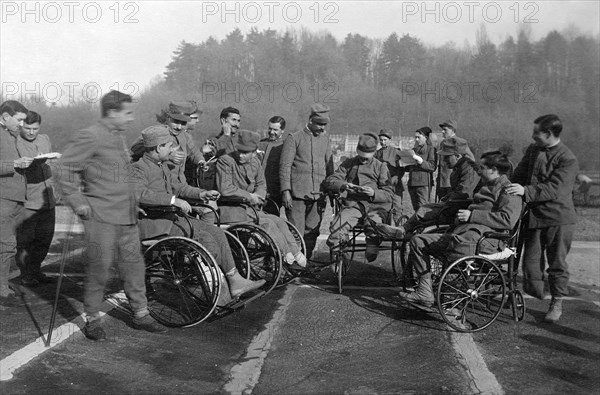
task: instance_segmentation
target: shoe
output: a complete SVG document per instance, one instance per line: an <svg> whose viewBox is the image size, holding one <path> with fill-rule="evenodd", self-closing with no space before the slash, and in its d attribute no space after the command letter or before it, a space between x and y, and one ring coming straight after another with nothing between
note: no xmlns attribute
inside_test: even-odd
<svg viewBox="0 0 600 395"><path fill-rule="evenodd" d="M21 278L21 285L28 287L35 287L46 284L52 284L57 282L56 277L51 277L41 273L36 276L26 276Z"/></svg>
<svg viewBox="0 0 600 395"><path fill-rule="evenodd" d="M244 278L238 275L238 276L230 278L229 279L230 292L232 297L234 299L248 292L258 289L264 285L266 281L262 279L254 281Z"/></svg>
<svg viewBox="0 0 600 395"><path fill-rule="evenodd" d="M295 260L294 255L290 252L288 252L284 257L284 261L286 264L291 265L293 264Z"/></svg>
<svg viewBox="0 0 600 395"><path fill-rule="evenodd" d="M22 304L22 301L16 294L12 293L11 294L4 296L0 296L0 305L6 307L13 307L18 306Z"/></svg>
<svg viewBox="0 0 600 395"><path fill-rule="evenodd" d="M421 276L418 280L418 284L413 292L400 292L400 296L407 302L416 304L421 306L428 307L433 306L435 300L433 294L432 287L431 274L426 274Z"/></svg>
<svg viewBox="0 0 600 395"><path fill-rule="evenodd" d="M405 239L407 234L403 226L391 226L386 224L380 223L381 224L376 224L376 228L378 232L384 239L391 240Z"/></svg>
<svg viewBox="0 0 600 395"><path fill-rule="evenodd" d="M550 323L556 323L560 318L562 314L562 298L555 298L553 297L551 301L549 309L547 313L544 318L544 321Z"/></svg>
<svg viewBox="0 0 600 395"><path fill-rule="evenodd" d="M132 325L134 329L147 331L153 333L163 333L167 332L167 328L162 325L155 320L148 314L140 318L134 317L132 321Z"/></svg>
<svg viewBox="0 0 600 395"><path fill-rule="evenodd" d="M371 244L367 243L366 249L365 252L365 256L368 262L372 262L376 260L378 256L379 248L379 246L375 244Z"/></svg>
<svg viewBox="0 0 600 395"><path fill-rule="evenodd" d="M301 252L298 252L294 257L295 262L300 266L303 268L306 268L307 264L307 259L305 255Z"/></svg>
<svg viewBox="0 0 600 395"><path fill-rule="evenodd" d="M88 321L82 330L83 334L89 339L95 341L102 341L106 340L106 334L100 324L100 320L94 320L92 321Z"/></svg>

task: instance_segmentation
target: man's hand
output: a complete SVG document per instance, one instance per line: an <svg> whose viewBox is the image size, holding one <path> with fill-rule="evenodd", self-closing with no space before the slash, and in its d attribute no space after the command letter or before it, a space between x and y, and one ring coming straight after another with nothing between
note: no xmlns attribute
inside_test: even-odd
<svg viewBox="0 0 600 395"><path fill-rule="evenodd" d="M74 210L76 215L81 219L83 220L87 220L91 218L92 212L91 207L86 205L83 205L78 207Z"/></svg>
<svg viewBox="0 0 600 395"><path fill-rule="evenodd" d="M471 211L471 210L464 209L460 209L457 213L456 217L459 222L468 222L472 212Z"/></svg>
<svg viewBox="0 0 600 395"><path fill-rule="evenodd" d="M420 164L424 161L423 160L420 156L415 154L411 157L419 164Z"/></svg>
<svg viewBox="0 0 600 395"><path fill-rule="evenodd" d="M524 187L519 184L511 184L505 188L505 192L508 194L513 195L523 196L524 194Z"/></svg>
<svg viewBox="0 0 600 395"><path fill-rule="evenodd" d="M375 191L372 187L366 186L362 187L361 186L360 191L361 193L365 194L370 197L373 197L375 193Z"/></svg>
<svg viewBox="0 0 600 395"><path fill-rule="evenodd" d="M33 161L33 158L29 157L21 157L21 158L14 160L13 164L15 169L16 168L24 169L29 167Z"/></svg>
<svg viewBox="0 0 600 395"><path fill-rule="evenodd" d="M170 158L174 164L179 165L185 160L185 155L182 149L181 149L179 145L178 147L174 147L171 152Z"/></svg>
<svg viewBox="0 0 600 395"><path fill-rule="evenodd" d="M224 135L229 136L231 135L231 125L226 121L222 119L221 120L221 125L222 125L221 129Z"/></svg>
<svg viewBox="0 0 600 395"><path fill-rule="evenodd" d="M287 209L291 209L292 207L292 199L291 194L289 190L287 190L282 192L282 202L283 206Z"/></svg>
<svg viewBox="0 0 600 395"><path fill-rule="evenodd" d="M191 206L187 201L177 198L176 197L173 205L181 209L184 213L189 214L192 210Z"/></svg>
<svg viewBox="0 0 600 395"><path fill-rule="evenodd" d="M260 195L253 193L251 193L250 196L250 204L254 206L255 205L259 205L264 203L264 199Z"/></svg>
<svg viewBox="0 0 600 395"><path fill-rule="evenodd" d="M202 193L204 199L212 200L216 200L219 199L220 195L220 194L218 191L214 190L209 190Z"/></svg>

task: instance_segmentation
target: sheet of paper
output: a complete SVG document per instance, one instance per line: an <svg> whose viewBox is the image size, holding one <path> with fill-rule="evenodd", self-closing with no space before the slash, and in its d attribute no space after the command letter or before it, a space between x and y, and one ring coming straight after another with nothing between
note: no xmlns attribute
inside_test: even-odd
<svg viewBox="0 0 600 395"><path fill-rule="evenodd" d="M55 152L51 152L53 153L40 154L33 158L34 160L51 159L56 159L61 157L62 155L61 153Z"/></svg>
<svg viewBox="0 0 600 395"><path fill-rule="evenodd" d="M400 167L403 167L416 164L417 163L413 158L414 154L415 156L414 150L410 149L408 150L400 150L399 153L400 158L399 159L398 163Z"/></svg>

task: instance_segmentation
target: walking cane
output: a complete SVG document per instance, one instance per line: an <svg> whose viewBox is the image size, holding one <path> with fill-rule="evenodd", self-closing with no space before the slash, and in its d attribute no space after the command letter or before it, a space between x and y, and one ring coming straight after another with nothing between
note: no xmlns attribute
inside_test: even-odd
<svg viewBox="0 0 600 395"><path fill-rule="evenodd" d="M53 308L50 321L45 347L49 347L50 345L52 334L54 327L55 320L60 292L64 273L64 268L67 260L67 256L69 251L69 243L74 226L77 215L72 211L72 214L69 225L66 238L63 247L60 266L59 272L59 276L57 284Z"/></svg>

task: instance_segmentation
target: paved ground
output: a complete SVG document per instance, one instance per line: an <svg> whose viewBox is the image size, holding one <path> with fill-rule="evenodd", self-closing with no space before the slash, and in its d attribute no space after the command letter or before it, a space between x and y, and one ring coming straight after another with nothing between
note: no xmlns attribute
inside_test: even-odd
<svg viewBox="0 0 600 395"><path fill-rule="evenodd" d="M11 379L0 382L2 393L153 393L336 393L359 394L394 393L426 393L467 394L484 393L530 394L596 393L600 386L600 295L598 274L600 243L575 243L570 255L573 283L563 319L555 325L541 323L548 302L527 298L527 313L524 322L514 323L506 309L496 323L481 333L461 334L449 330L438 314L420 311L401 305L389 268L389 255L384 254L373 264L366 265L359 256L348 274L344 295L337 294L333 273L326 269L318 277L281 288L234 314L187 329L172 329L165 335L154 335L133 330L126 313L107 304L105 322L109 339L102 343L90 342L79 332L82 290L82 264L78 252L82 246L80 235L72 238L65 282L56 326L63 329L53 337L63 342L15 370ZM27 347L44 351L39 337L46 334L54 288L48 287L25 291L23 307L2 310L0 363L3 373L12 357ZM59 233L50 258L49 272L56 272L65 234ZM111 291L119 291L119 281L113 281Z"/></svg>

